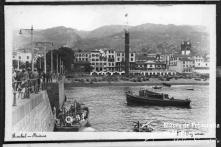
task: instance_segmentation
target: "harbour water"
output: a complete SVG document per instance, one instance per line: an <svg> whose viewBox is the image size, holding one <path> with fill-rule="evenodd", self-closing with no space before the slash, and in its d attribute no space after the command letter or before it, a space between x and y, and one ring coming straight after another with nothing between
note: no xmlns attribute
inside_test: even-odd
<svg viewBox="0 0 221 147"><path fill-rule="evenodd" d="M149 86L116 86L94 87L70 87L65 90L66 95L69 100L76 100L88 106L90 111L89 118L91 126L98 131L110 131L129 132L133 130L133 121L148 122L152 121L151 126L155 128L154 131L169 131L175 128L179 129L179 127L188 131L207 132L209 128L201 127L197 127L192 124L207 124L208 119L209 101L209 86L193 85L175 85L171 87L164 87L158 90L153 90L157 92L167 93L177 99L183 99L190 98L192 102L191 103L191 108L168 107L152 106L128 106L126 101L125 92L129 90L137 91L141 88L153 89ZM188 88L194 88L194 90L185 90ZM185 124L189 124L189 126L185 126ZM167 126L172 125L174 126Z"/></svg>

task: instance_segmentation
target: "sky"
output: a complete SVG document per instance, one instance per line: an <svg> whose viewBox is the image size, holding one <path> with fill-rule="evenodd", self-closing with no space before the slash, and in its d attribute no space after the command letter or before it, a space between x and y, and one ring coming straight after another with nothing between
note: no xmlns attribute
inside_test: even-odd
<svg viewBox="0 0 221 147"><path fill-rule="evenodd" d="M64 26L80 30L84 30L89 31L105 25L125 25L127 24L133 26L142 24L147 23L164 24L187 25L202 25L208 27L210 26L212 21L214 21L215 13L215 5L161 5L156 5L80 5L46 6L5 6L5 20L6 26L9 25L15 29L26 28L30 28L32 24L35 29L44 29L57 26ZM125 18L125 14L128 14L127 18Z"/></svg>

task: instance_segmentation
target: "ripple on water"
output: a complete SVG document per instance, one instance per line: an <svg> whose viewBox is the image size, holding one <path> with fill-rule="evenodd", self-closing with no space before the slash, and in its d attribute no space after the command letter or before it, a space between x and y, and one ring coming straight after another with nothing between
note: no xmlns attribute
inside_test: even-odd
<svg viewBox="0 0 221 147"><path fill-rule="evenodd" d="M170 129L164 127L164 123L173 123L177 124L196 122L203 123L207 123L208 120L209 88L208 86L187 85L183 85L179 86L177 85L170 88L164 87L160 90L155 90L158 92L167 93L172 96L178 99L184 99L188 97L191 99L191 109L172 107L146 106L128 106L126 102L126 98L124 92L129 90L137 91L141 88L152 88L149 86L132 86L128 87L124 86L96 87L76 87L70 88L65 91L67 97L71 99L75 99L89 107L90 113L89 119L92 127L99 131L132 131L132 126L134 121L147 122L154 121L150 124L157 130L154 131L166 131ZM194 91L185 90L188 88L194 88ZM200 132L201 131L205 131L205 129L200 128ZM195 130L199 130L197 127L194 131Z"/></svg>

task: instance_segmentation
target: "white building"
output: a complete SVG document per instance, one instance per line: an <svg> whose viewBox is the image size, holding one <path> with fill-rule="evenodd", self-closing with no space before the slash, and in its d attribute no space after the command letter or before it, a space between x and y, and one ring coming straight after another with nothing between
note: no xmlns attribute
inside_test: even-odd
<svg viewBox="0 0 221 147"><path fill-rule="evenodd" d="M13 52L13 54L12 59L15 60L26 63L27 62L31 63L32 59L32 54L30 53L16 52L17 51Z"/></svg>
<svg viewBox="0 0 221 147"><path fill-rule="evenodd" d="M194 72L202 74L209 74L210 64L209 58L207 55L205 58L201 56L196 56L192 57L194 58Z"/></svg>
<svg viewBox="0 0 221 147"><path fill-rule="evenodd" d="M74 54L75 58L75 61L78 62L90 62L91 58L91 54L92 53L83 51L81 52L75 52L75 56Z"/></svg>
<svg viewBox="0 0 221 147"><path fill-rule="evenodd" d="M194 69L194 61L191 57L179 55L177 56L178 55L171 57L170 60L169 70L171 70L181 73L192 73Z"/></svg>
<svg viewBox="0 0 221 147"><path fill-rule="evenodd" d="M209 60L208 59L204 59L202 56L195 56L193 57L194 61L194 66L197 67L206 67L204 68L209 67Z"/></svg>
<svg viewBox="0 0 221 147"><path fill-rule="evenodd" d="M106 61L106 66L107 64L106 69L108 71L115 71L116 62L115 61L116 52L112 49L111 50L107 49L105 49L104 52L104 56L105 56L107 60Z"/></svg>

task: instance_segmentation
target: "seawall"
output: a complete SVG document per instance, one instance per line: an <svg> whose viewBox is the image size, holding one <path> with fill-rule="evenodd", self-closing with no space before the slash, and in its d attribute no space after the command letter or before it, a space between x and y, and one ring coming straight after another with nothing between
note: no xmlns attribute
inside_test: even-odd
<svg viewBox="0 0 221 147"><path fill-rule="evenodd" d="M48 132L53 131L54 127L54 117L49 100L49 98L46 90L42 91L41 91L37 94L33 94L27 99L23 99L16 105L18 106L13 106L12 111L12 132Z"/></svg>

